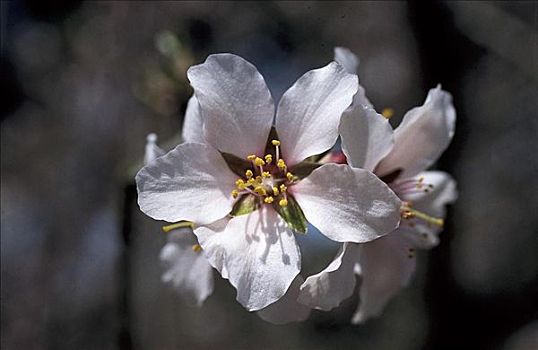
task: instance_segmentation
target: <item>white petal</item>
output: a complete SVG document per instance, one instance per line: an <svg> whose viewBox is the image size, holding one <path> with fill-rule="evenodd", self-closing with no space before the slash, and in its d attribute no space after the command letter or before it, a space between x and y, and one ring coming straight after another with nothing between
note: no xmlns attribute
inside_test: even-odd
<svg viewBox="0 0 538 350"><path fill-rule="evenodd" d="M176 230L169 234L168 241L161 251L160 258L166 269L162 276L162 281L171 284L179 294L188 304L200 306L213 291L213 269L201 251L193 251L193 245L198 243L191 229L183 229L181 230Z"/></svg>
<svg viewBox="0 0 538 350"><path fill-rule="evenodd" d="M267 139L274 118L274 102L262 76L252 64L238 56L230 54L216 54L208 57L204 63L189 68L187 74L199 103L204 123L204 133L206 141L221 151L233 154L242 158L250 154L262 154L264 150Z"/></svg>
<svg viewBox="0 0 538 350"><path fill-rule="evenodd" d="M363 106L373 108L373 104L370 101L366 96L364 87L359 84L357 93L354 95L353 100L352 106Z"/></svg>
<svg viewBox="0 0 538 350"><path fill-rule="evenodd" d="M352 51L347 48L341 47L334 47L334 60L338 63L344 68L347 73L353 74L357 74L357 71L359 63L359 59Z"/></svg>
<svg viewBox="0 0 538 350"><path fill-rule="evenodd" d="M432 185L432 188L427 192L416 193L406 196L404 199L412 201L415 208L430 215L443 218L446 216L446 205L455 202L458 196L456 185L456 182L448 173L440 171L427 171L419 174L418 176L423 176L424 180L423 183Z"/></svg>
<svg viewBox="0 0 538 350"><path fill-rule="evenodd" d="M333 62L325 67L307 72L289 89L285 92L278 106L276 121L276 130L281 141L282 154L289 167L300 162L310 156L322 153L333 146L338 136L338 127L341 115L352 102L353 95L357 92L358 80L356 76L346 73L339 64Z"/></svg>
<svg viewBox="0 0 538 350"><path fill-rule="evenodd" d="M205 143L205 139L203 133L203 123L197 98L194 94L189 100L187 106L185 113L182 132L182 142L201 143Z"/></svg>
<svg viewBox="0 0 538 350"><path fill-rule="evenodd" d="M301 286L301 290L298 299L299 302L312 308L328 311L338 306L344 300L353 294L356 281L354 271L354 267L358 261L359 257L359 249L360 245L352 243L344 243L333 260L324 270L317 274L307 278L306 282Z"/></svg>
<svg viewBox="0 0 538 350"><path fill-rule="evenodd" d="M344 68L347 73L358 75L358 71L359 59L353 52L346 48L342 47L334 47L334 60L338 63ZM362 105L364 106L373 107L371 103L368 99L365 94L365 90L359 83L358 90L353 99L353 106L358 106Z"/></svg>
<svg viewBox="0 0 538 350"><path fill-rule="evenodd" d="M221 155L214 149L207 145L192 143L186 143L180 145L165 155L158 158L140 170L136 176L136 180L138 192L138 203L142 211L147 215L157 220L162 220L170 222L185 220L200 224L211 223L225 216L231 211L233 203L231 192L234 188L236 177L229 169Z"/></svg>
<svg viewBox="0 0 538 350"><path fill-rule="evenodd" d="M265 206L249 214L221 220L211 225L196 228L194 232L197 236L206 256L211 264L220 272L224 271L230 282L237 290L237 300L249 311L259 310L273 303L282 297L300 270L300 252L292 232L272 208Z"/></svg>
<svg viewBox="0 0 538 350"><path fill-rule="evenodd" d="M399 235L399 229L392 233L377 240L362 245L360 253L360 265L362 280L360 287L360 302L357 311L352 320L354 324L361 323L372 317L379 315L389 300L398 293L401 288L407 286L415 269L416 259L410 256L409 249L413 247L412 244L405 236Z"/></svg>
<svg viewBox="0 0 538 350"><path fill-rule="evenodd" d="M386 156L392 149L394 142L392 128L387 119L370 108L361 106L348 109L344 114L343 113L339 129L342 141L342 149L347 158L349 164L354 167L363 168L370 171L374 170L380 160Z"/></svg>
<svg viewBox="0 0 538 350"><path fill-rule="evenodd" d="M268 322L279 325L285 324L293 322L298 322L306 320L310 316L311 309L297 302L297 298L299 293L299 288L304 281L304 280L299 274L294 280L285 295L274 303L263 309L258 312L258 316Z"/></svg>
<svg viewBox="0 0 538 350"><path fill-rule="evenodd" d="M144 164L146 165L157 158L167 153L156 144L157 140L157 135L153 133L147 135L147 140L145 148L144 160Z"/></svg>
<svg viewBox="0 0 538 350"><path fill-rule="evenodd" d="M454 134L456 116L451 95L439 87L430 90L424 105L414 108L406 113L401 123L394 133L395 142L392 151L380 163L376 170L376 174L383 176L397 169L403 169L402 178L411 177L431 166L448 146Z"/></svg>
<svg viewBox="0 0 538 350"><path fill-rule="evenodd" d="M309 176L290 188L290 192L294 195L304 213L307 220L331 240L342 242L353 242L360 243L367 242L391 232L398 226L400 219L400 210L401 202L390 188L369 171L339 164L325 164L312 172Z"/></svg>
<svg viewBox="0 0 538 350"><path fill-rule="evenodd" d="M412 202L415 209L434 217L444 219L446 215L446 205L452 203L456 200L458 195L455 181L449 174L439 171L425 171L418 175L424 177L424 184L434 186L426 192L399 195L404 200ZM432 225L418 219L412 219L412 221L406 220L402 220L401 227L416 241L415 245L421 248L428 249L438 244L439 240L438 235L442 230L442 226Z"/></svg>

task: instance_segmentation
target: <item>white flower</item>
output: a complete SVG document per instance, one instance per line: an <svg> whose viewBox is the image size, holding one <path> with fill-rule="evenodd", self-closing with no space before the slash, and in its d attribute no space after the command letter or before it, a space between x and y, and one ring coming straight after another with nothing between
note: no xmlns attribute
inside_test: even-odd
<svg viewBox="0 0 538 350"><path fill-rule="evenodd" d="M190 228L181 228L168 234L166 245L161 249L160 258L165 266L165 270L161 278L163 282L171 284L185 302L192 305L201 306L205 299L212 294L214 286L213 283L213 269L201 251L201 248Z"/></svg>
<svg viewBox="0 0 538 350"><path fill-rule="evenodd" d="M346 73L336 62L306 73L282 96L276 113L275 134L271 133L275 110L271 95L262 77L253 65L238 56L227 54L210 55L205 63L189 68L188 77L194 90L203 124L203 143L187 142L147 165L136 176L141 211L155 219L173 222L186 220L195 223L194 231L208 260L237 290L237 300L250 311L259 310L273 303L283 296L300 271L300 253L292 231L306 231L306 219L330 239L341 242L366 242L390 232L398 225L401 202L387 186L369 171L336 164L317 166L302 162L307 158L330 149L336 141L341 114L350 105L357 88L357 77Z"/></svg>
<svg viewBox="0 0 538 350"><path fill-rule="evenodd" d="M453 202L457 197L455 181L445 172L424 171L434 163L451 142L455 127L455 112L450 95L439 87L431 90L424 104L409 111L404 117L399 127L393 131L387 119L366 105L357 105L345 112L341 121L340 130L343 151L350 165L372 171L388 184L403 201L401 214L403 219L398 229L383 237L365 244L345 243L331 264L319 274L309 277L301 288L298 300L311 307L326 310L336 307L344 299L353 294L356 273L362 277L360 288L360 305L351 322L360 323L372 316L379 315L385 305L403 286L407 285L415 268L414 248L430 248L438 243L438 234L442 229L446 204Z"/></svg>
<svg viewBox="0 0 538 350"><path fill-rule="evenodd" d="M213 293L213 269L201 252L201 248L191 228L187 227L177 228L172 225L163 228L168 232L167 242L160 252L160 257L165 269L161 277L162 281L173 286L175 291L180 295L185 302L191 305L201 306L207 297ZM200 129L195 127L198 118L197 113L197 108L196 98L192 97L187 107L182 135L183 140L196 139L200 134ZM156 144L157 136L150 133L147 137L144 162L147 164L166 153Z"/></svg>

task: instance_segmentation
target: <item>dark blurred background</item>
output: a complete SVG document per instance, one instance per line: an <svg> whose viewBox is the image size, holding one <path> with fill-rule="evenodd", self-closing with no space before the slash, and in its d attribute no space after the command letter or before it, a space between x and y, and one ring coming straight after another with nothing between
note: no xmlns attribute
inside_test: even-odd
<svg viewBox="0 0 538 350"><path fill-rule="evenodd" d="M1 1L1 349L350 349L479 349L538 350L538 104L538 2L532 2L210 2L88 2L59 0L55 1ZM186 307L170 287L161 284L158 254L166 239L158 224L137 210L131 181L142 160L146 133L156 132L163 143L177 138L182 124L182 113L190 93L184 69L215 52L234 52L254 63L263 74L276 100L303 72L329 63L335 46L346 46L360 56L359 79L377 109L393 107L395 126L407 110L422 103L429 88L439 83L453 94L458 116L455 140L437 165L458 179L460 199L449 211L448 225L437 248L419 255L419 268L411 285L389 304L382 316L356 328L348 323L358 301L355 295L331 313L314 312L308 322L283 326L269 325L234 302L235 292L227 283L216 279L215 292L201 309ZM302 251L312 270L321 269L334 253L334 245L327 246L317 238L304 237Z"/></svg>

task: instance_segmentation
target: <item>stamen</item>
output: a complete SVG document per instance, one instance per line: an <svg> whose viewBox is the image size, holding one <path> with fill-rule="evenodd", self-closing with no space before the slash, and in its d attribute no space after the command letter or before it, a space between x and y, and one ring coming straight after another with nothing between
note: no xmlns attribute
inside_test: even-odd
<svg viewBox="0 0 538 350"><path fill-rule="evenodd" d="M248 178L246 179L250 179L253 175L253 174L252 170L248 169L247 171L246 169L245 176Z"/></svg>
<svg viewBox="0 0 538 350"><path fill-rule="evenodd" d="M265 171L263 172L262 173L262 178L267 178L271 177L271 174L269 172Z"/></svg>
<svg viewBox="0 0 538 350"><path fill-rule="evenodd" d="M284 198L280 200L279 203L280 206L284 207L288 205L288 200Z"/></svg>
<svg viewBox="0 0 538 350"><path fill-rule="evenodd" d="M243 179L237 179L235 183L238 189L243 190L247 187L247 183L246 185ZM251 179L247 180L250 181L250 180Z"/></svg>
<svg viewBox="0 0 538 350"><path fill-rule="evenodd" d="M268 194L267 193L264 187L260 186L258 186L254 189L254 193L255 192L260 195L264 196Z"/></svg>
<svg viewBox="0 0 538 350"><path fill-rule="evenodd" d="M276 157L277 161L280 160L280 155L279 151L280 141L275 139L271 141L272 145L275 146L276 153Z"/></svg>
<svg viewBox="0 0 538 350"><path fill-rule="evenodd" d="M199 244L193 244L195 245L191 245L193 246L191 247L194 252L199 252L203 249L202 248Z"/></svg>
<svg viewBox="0 0 538 350"><path fill-rule="evenodd" d="M275 199L271 196L267 196L269 197L264 198L264 202L268 204L272 203L274 200Z"/></svg>
<svg viewBox="0 0 538 350"><path fill-rule="evenodd" d="M294 176L291 172L287 172L286 175L286 176L288 180L288 181L292 181L294 177Z"/></svg>
<svg viewBox="0 0 538 350"><path fill-rule="evenodd" d="M394 110L391 108L384 108L381 113L386 119L390 119L394 114Z"/></svg>
<svg viewBox="0 0 538 350"><path fill-rule="evenodd" d="M279 192L278 187L274 186L273 185L272 191L273 189L273 195L278 196L279 194Z"/></svg>
<svg viewBox="0 0 538 350"><path fill-rule="evenodd" d="M272 155L270 154L266 154L264 158L265 158L265 162L268 164L271 164L272 162Z"/></svg>
<svg viewBox="0 0 538 350"><path fill-rule="evenodd" d="M231 193L232 195L232 196L234 199L238 197L239 193L235 188L234 191L233 189Z"/></svg>
<svg viewBox="0 0 538 350"><path fill-rule="evenodd" d="M414 209L407 205L404 205L401 210L401 215L403 219L407 219L418 218L424 221L429 224L441 227L445 226L444 225L444 221L442 218L438 218L430 216L424 213Z"/></svg>
<svg viewBox="0 0 538 350"><path fill-rule="evenodd" d="M180 222L168 225L162 227L162 230L166 233L167 233L173 230L183 228L194 228L194 223L193 223L189 221L182 221Z"/></svg>
<svg viewBox="0 0 538 350"><path fill-rule="evenodd" d="M283 184L281 184L280 187L280 192L285 193L287 190L287 186L286 186Z"/></svg>
<svg viewBox="0 0 538 350"><path fill-rule="evenodd" d="M261 166L265 165L265 161L261 158L260 157L256 157L254 160L254 164L257 166Z"/></svg>
<svg viewBox="0 0 538 350"><path fill-rule="evenodd" d="M286 164L283 159L279 159L277 162L277 164L278 168L282 171L286 171L287 166L286 165Z"/></svg>
<svg viewBox="0 0 538 350"><path fill-rule="evenodd" d="M255 160L257 156L253 154L247 156L247 160L253 161Z"/></svg>

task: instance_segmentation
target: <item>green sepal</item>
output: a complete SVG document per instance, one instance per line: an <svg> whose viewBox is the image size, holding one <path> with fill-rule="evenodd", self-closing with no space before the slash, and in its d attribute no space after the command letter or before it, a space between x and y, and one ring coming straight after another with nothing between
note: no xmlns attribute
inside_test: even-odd
<svg viewBox="0 0 538 350"><path fill-rule="evenodd" d="M229 153L221 152L222 157L223 157L231 171L233 172L242 178L245 176L245 171L251 169L251 171L253 167L252 162L251 162L245 159L242 159L234 155Z"/></svg>
<svg viewBox="0 0 538 350"><path fill-rule="evenodd" d="M287 198L288 202L288 206L280 206L276 200L273 204L273 207L277 213L281 216L291 229L299 233L303 234L307 234L307 221L302 210L296 201L293 197L288 195Z"/></svg>
<svg viewBox="0 0 538 350"><path fill-rule="evenodd" d="M244 194L238 198L233 207L230 215L234 217L248 214L258 209L258 203L257 199L254 195L250 194Z"/></svg>
<svg viewBox="0 0 538 350"><path fill-rule="evenodd" d="M323 164L310 162L311 161L304 161L300 163L293 166L289 168L289 171L295 176L300 179L302 179L306 177L312 173L312 172Z"/></svg>

